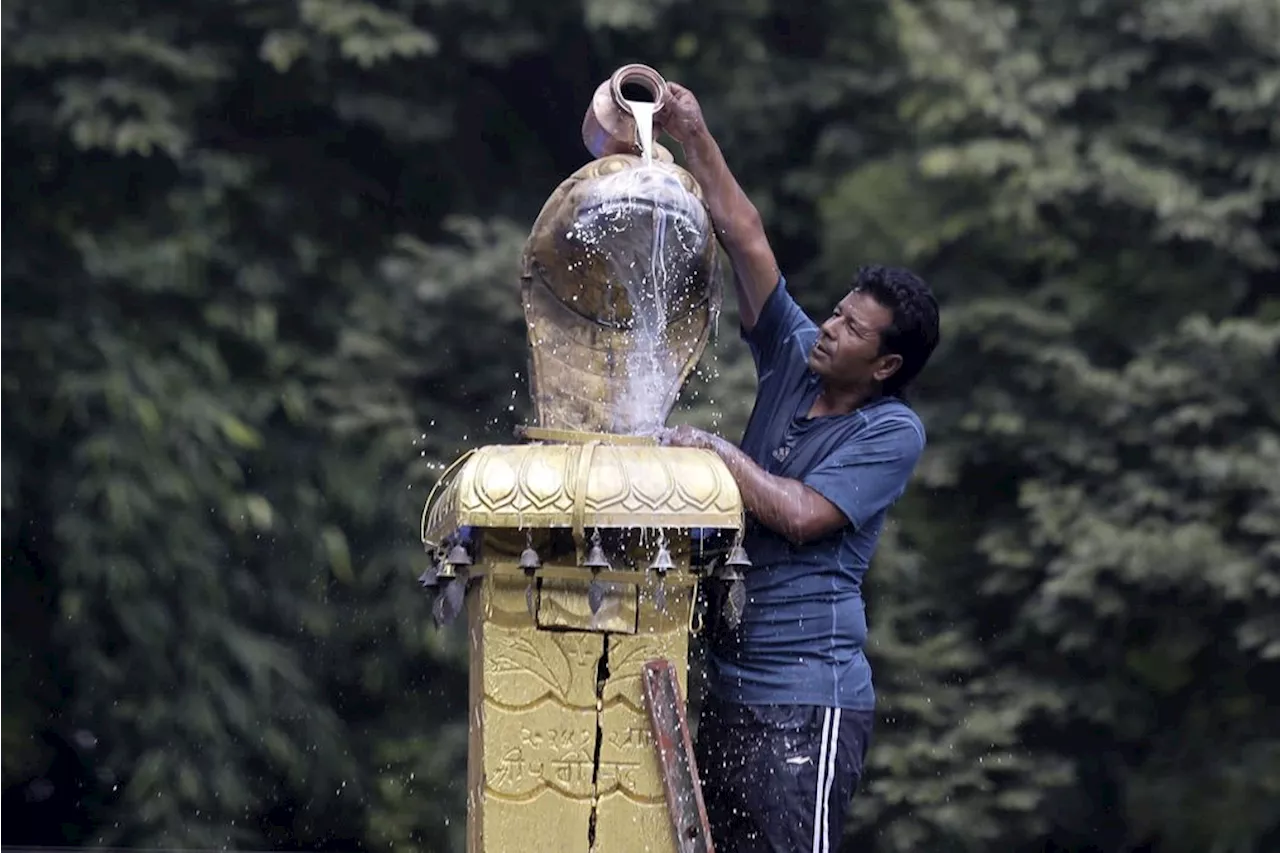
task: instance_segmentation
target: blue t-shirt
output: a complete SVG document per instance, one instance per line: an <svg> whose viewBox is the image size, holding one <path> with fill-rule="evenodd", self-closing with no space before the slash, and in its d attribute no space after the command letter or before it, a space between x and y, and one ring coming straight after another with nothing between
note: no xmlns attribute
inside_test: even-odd
<svg viewBox="0 0 1280 853"><path fill-rule="evenodd" d="M808 412L820 390L820 378L808 368L808 357L819 331L779 281L751 332L742 332L755 360L758 376L757 399L740 448L769 473L802 481L836 505L851 522L825 538L798 546L749 519L744 544L754 567L746 570L747 607L736 631L714 630L708 641L708 687L719 699L746 704L807 704L862 710L875 708L871 668L864 654L867 628L860 584L875 550L887 510L904 491L926 441L923 426L911 408L896 398L880 397L847 414L809 418Z"/></svg>

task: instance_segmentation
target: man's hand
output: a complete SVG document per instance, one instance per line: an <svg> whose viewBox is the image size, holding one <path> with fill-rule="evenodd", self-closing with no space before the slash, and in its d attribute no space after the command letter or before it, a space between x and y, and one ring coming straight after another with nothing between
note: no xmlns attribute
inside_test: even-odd
<svg viewBox="0 0 1280 853"><path fill-rule="evenodd" d="M655 115L655 123L683 146L693 139L705 133L706 127L700 104L691 91L678 83L668 82L666 97L661 108Z"/></svg>
<svg viewBox="0 0 1280 853"><path fill-rule="evenodd" d="M663 446L686 447L708 449L714 449L715 437L706 432L687 425L680 425L675 427L663 428L658 434L659 441Z"/></svg>
<svg viewBox="0 0 1280 853"><path fill-rule="evenodd" d="M823 496L798 480L769 474L732 443L723 438L687 425L660 429L657 435L661 445L707 449L716 453L724 463L737 484L745 507L759 522L797 545L829 535L847 524L848 520L838 508Z"/></svg>

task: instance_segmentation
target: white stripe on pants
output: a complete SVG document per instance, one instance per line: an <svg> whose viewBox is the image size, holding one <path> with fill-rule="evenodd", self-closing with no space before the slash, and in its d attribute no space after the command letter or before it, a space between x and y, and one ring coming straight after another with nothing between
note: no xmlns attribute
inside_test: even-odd
<svg viewBox="0 0 1280 853"><path fill-rule="evenodd" d="M830 843L828 827L829 817L829 800L834 780L841 711L839 708L826 708L824 712L815 796L815 803L813 827L812 853L830 853Z"/></svg>

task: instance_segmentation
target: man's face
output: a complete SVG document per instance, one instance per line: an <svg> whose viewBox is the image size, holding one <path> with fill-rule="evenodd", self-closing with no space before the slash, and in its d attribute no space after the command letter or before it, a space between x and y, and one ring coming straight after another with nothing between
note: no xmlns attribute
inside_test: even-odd
<svg viewBox="0 0 1280 853"><path fill-rule="evenodd" d="M865 388L888 378L901 364L901 356L894 354L880 355L881 333L892 324L893 313L868 293L853 291L835 307L832 315L820 326L820 334L809 356L809 367L830 383L840 387Z"/></svg>

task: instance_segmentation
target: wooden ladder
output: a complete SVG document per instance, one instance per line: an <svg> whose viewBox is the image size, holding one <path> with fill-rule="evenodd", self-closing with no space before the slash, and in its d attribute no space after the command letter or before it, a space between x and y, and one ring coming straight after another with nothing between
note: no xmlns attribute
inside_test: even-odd
<svg viewBox="0 0 1280 853"><path fill-rule="evenodd" d="M715 853L691 739L688 728L684 702L675 668L669 659L653 659L643 665L643 686L660 763L666 800L669 808L678 853Z"/></svg>

